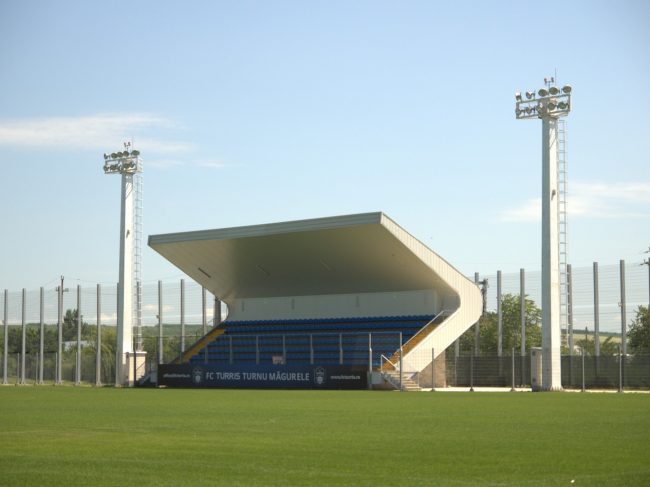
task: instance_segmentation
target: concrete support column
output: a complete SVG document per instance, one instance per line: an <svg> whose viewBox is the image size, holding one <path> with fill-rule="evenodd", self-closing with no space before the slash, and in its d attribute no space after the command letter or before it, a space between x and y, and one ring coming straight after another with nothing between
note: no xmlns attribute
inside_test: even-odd
<svg viewBox="0 0 650 487"><path fill-rule="evenodd" d="M134 294L133 277L133 241L135 237L134 214L134 199L135 194L132 174L123 173L121 180L121 192L120 245L119 279L118 290L117 337L116 368L116 386L128 385L128 377L129 373L127 355L133 351L133 298Z"/></svg>
<svg viewBox="0 0 650 487"><path fill-rule="evenodd" d="M546 115L542 120L542 253L542 345L543 365L542 390L561 390L561 357L560 289L559 266L559 218L557 164L557 119Z"/></svg>

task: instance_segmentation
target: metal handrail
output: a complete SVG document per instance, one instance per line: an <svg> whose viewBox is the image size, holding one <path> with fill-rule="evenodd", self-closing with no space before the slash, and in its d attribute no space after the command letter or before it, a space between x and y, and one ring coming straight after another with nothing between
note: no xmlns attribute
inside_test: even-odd
<svg viewBox="0 0 650 487"><path fill-rule="evenodd" d="M283 332L265 333L232 333L231 336L244 337L248 337L263 336L268 337L293 336L309 336L311 335L316 337L325 336L337 336L341 335L346 336L357 335L362 336L366 336L370 334L374 336L398 336L400 332L398 331L342 331L344 332L336 331L330 331L326 332L289 332L281 333Z"/></svg>
<svg viewBox="0 0 650 487"><path fill-rule="evenodd" d="M395 370L399 370L399 364L396 364L392 362L389 358L382 354L380 356L380 370L383 370L383 362L385 361L391 364L395 369Z"/></svg>
<svg viewBox="0 0 650 487"><path fill-rule="evenodd" d="M404 343L402 347L405 348L413 341L419 338L423 331L427 329L430 325L434 324L435 321L442 316L450 316L454 314L455 310L444 309L436 315L405 343Z"/></svg>

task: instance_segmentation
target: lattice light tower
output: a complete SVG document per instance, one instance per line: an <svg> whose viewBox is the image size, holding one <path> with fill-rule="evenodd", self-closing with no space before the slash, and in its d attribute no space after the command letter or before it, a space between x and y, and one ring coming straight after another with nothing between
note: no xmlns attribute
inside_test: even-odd
<svg viewBox="0 0 650 487"><path fill-rule="evenodd" d="M517 119L533 119L538 118L542 120L542 390L561 390L561 354L560 287L560 222L559 217L560 213L558 179L558 119L569 114L571 107L571 86L565 85L560 89L554 85L555 79L545 80L545 87L538 90L537 93L529 91L525 93L525 100L521 93L516 93L516 107L515 111Z"/></svg>
<svg viewBox="0 0 650 487"><path fill-rule="evenodd" d="M104 155L104 174L121 174L120 256L119 265L117 336L116 385L132 385L143 373L145 354L142 350L141 323L141 273L142 211L142 162L139 151L132 150L131 143L126 142L123 151Z"/></svg>

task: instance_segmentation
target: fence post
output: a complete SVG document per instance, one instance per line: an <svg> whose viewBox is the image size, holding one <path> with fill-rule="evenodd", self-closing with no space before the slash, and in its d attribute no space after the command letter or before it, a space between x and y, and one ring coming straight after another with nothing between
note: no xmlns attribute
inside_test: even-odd
<svg viewBox="0 0 650 487"><path fill-rule="evenodd" d="M625 271L625 261L620 259L620 296L621 318L621 336L622 352L623 356L627 356L626 335L627 335L626 330L627 329L626 322L626 294Z"/></svg>
<svg viewBox="0 0 650 487"><path fill-rule="evenodd" d="M219 326L221 323L221 303L220 299L215 296L214 297L214 301L213 322L213 327Z"/></svg>
<svg viewBox="0 0 650 487"><path fill-rule="evenodd" d="M570 333L569 336L569 341L572 355L572 351L574 343L573 313L573 290L572 269L572 265L568 263L566 267L567 275L567 322Z"/></svg>
<svg viewBox="0 0 650 487"><path fill-rule="evenodd" d="M399 334L399 346L400 344L399 350L400 354L399 359L399 369L400 367L399 379L400 391L402 392L404 391L403 384L403 348L402 344L403 336L401 331Z"/></svg>
<svg viewBox="0 0 650 487"><path fill-rule="evenodd" d="M207 292L206 288L202 286L202 317L203 335L207 334L207 320L206 299L207 299L206 292Z"/></svg>
<svg viewBox="0 0 650 487"><path fill-rule="evenodd" d="M203 336L207 335L207 309L206 311L207 298L206 293L207 291L205 287L202 287L202 316ZM208 349L207 345L203 347L204 355L204 363L208 364Z"/></svg>
<svg viewBox="0 0 650 487"><path fill-rule="evenodd" d="M573 291L572 286L572 271L571 264L566 264L566 273L567 313L567 343L569 351L569 381L570 387L573 387L573 373L574 339L572 308L572 295Z"/></svg>
<svg viewBox="0 0 650 487"><path fill-rule="evenodd" d="M371 390L372 388L372 334L368 332L368 389Z"/></svg>
<svg viewBox="0 0 650 487"><path fill-rule="evenodd" d="M37 384L43 384L43 372L44 350L44 289L43 287L40 287L40 322L39 345L39 356L38 373L38 377Z"/></svg>
<svg viewBox="0 0 650 487"><path fill-rule="evenodd" d="M593 262L593 290L594 312L594 336L595 358L596 379L599 375L600 347L599 324L599 290L598 267L598 262Z"/></svg>
<svg viewBox="0 0 650 487"><path fill-rule="evenodd" d="M82 322L81 305L81 286L77 284L77 346L75 374L75 385L81 385L81 326Z"/></svg>
<svg viewBox="0 0 650 487"><path fill-rule="evenodd" d="M515 349L513 346L512 350L511 361L511 392L513 392L516 390L515 387Z"/></svg>
<svg viewBox="0 0 650 487"><path fill-rule="evenodd" d="M313 365L314 363L314 357L313 338L313 334L310 334L310 364Z"/></svg>
<svg viewBox="0 0 650 487"><path fill-rule="evenodd" d="M122 378L120 377L121 367L121 360L122 358L119 353L118 348L116 342L115 351L115 368L114 372L115 382L115 387L122 387ZM120 310L120 302L121 298L120 287L120 283L118 282L116 287L117 289L117 297L116 304L117 308L116 312L116 316L119 316Z"/></svg>
<svg viewBox="0 0 650 487"><path fill-rule="evenodd" d="M63 347L62 343L63 339L62 329L63 315L63 287L64 279L61 275L61 282L58 288L58 306L57 329L58 336L57 341L57 349L56 376L56 384L63 384L62 371L62 357Z"/></svg>
<svg viewBox="0 0 650 487"><path fill-rule="evenodd" d="M475 348L474 348L470 357L470 392L474 392L474 362Z"/></svg>
<svg viewBox="0 0 650 487"><path fill-rule="evenodd" d="M585 349L586 348L582 347L582 358L581 356L582 362L582 392L585 392Z"/></svg>
<svg viewBox="0 0 650 487"><path fill-rule="evenodd" d="M181 349L181 358L185 350L185 283L184 279L181 279L180 284L180 307L181 341L180 345Z"/></svg>
<svg viewBox="0 0 650 487"><path fill-rule="evenodd" d="M158 364L163 364L164 360L164 348L163 325L163 303L162 286L162 282L160 279L158 282Z"/></svg>
<svg viewBox="0 0 650 487"><path fill-rule="evenodd" d="M460 352L460 344L459 339L455 339L454 352L454 386L457 387L458 385L458 364Z"/></svg>
<svg viewBox="0 0 650 487"><path fill-rule="evenodd" d="M97 387L101 386L101 354L102 346L101 335L102 331L101 324L101 284L97 284L96 299L97 312L96 349L96 363L95 386Z"/></svg>
<svg viewBox="0 0 650 487"><path fill-rule="evenodd" d="M502 275L499 269L497 272L497 353L498 357L502 357L503 339L503 330L502 307ZM501 363L499 360L499 366ZM499 370L499 376L501 373Z"/></svg>
<svg viewBox="0 0 650 487"><path fill-rule="evenodd" d="M620 343L618 346L619 368L619 383L618 392L621 393L623 392L623 380L622 361L623 357L621 352L622 350Z"/></svg>
<svg viewBox="0 0 650 487"><path fill-rule="evenodd" d="M3 311L4 333L3 356L3 385L8 385L8 378L7 370L8 364L8 291L6 288L4 291L4 307Z"/></svg>
<svg viewBox="0 0 650 487"><path fill-rule="evenodd" d="M286 336L284 333L282 336L282 357L283 365L285 365L287 364L286 353Z"/></svg>
<svg viewBox="0 0 650 487"><path fill-rule="evenodd" d="M435 350L436 349L432 348L432 361L431 365L432 373L431 381L432 387L431 389L433 393L435 390L436 369L435 364Z"/></svg>
<svg viewBox="0 0 650 487"><path fill-rule="evenodd" d="M26 382L26 329L26 290L24 287L22 290L22 301L21 324L21 359L20 384L24 385Z"/></svg>
<svg viewBox="0 0 650 487"><path fill-rule="evenodd" d="M476 352L474 353L477 353L480 349L480 317L474 325L474 348ZM478 272L475 272L474 277L474 282L477 286L478 288L480 277Z"/></svg>
<svg viewBox="0 0 650 487"><path fill-rule="evenodd" d="M520 270L520 308L521 330L521 385L525 385L525 372L526 338L526 326L525 303L525 271L522 267Z"/></svg>

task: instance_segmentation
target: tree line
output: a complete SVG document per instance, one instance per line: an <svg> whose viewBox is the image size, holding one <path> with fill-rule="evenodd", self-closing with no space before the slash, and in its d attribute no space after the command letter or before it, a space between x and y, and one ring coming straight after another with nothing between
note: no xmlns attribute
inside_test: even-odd
<svg viewBox="0 0 650 487"><path fill-rule="evenodd" d="M515 348L515 354L519 354L522 340L521 325L521 311L520 294L504 294L502 298L501 308L502 312L502 349L504 354L509 355L511 350ZM650 315L647 307L639 306L635 317L631 322L627 336L628 354L645 354L650 353ZM479 319L479 348L478 353L482 355L496 355L498 347L498 314L494 311L488 311ZM526 296L524 303L525 329L525 347L527 351L532 347L541 347L542 341L541 327L542 321L542 312L535 302ZM460 347L461 353L472 353L475 345L475 327L471 327L460 338ZM600 355L614 355L619 353L619 343L610 335L600 343ZM574 346L581 348L588 355L595 355L595 343L593 338L584 337L574 340ZM570 354L567 345L562 345L562 355Z"/></svg>
<svg viewBox="0 0 650 487"><path fill-rule="evenodd" d="M518 354L521 346L521 316L520 297L516 294L504 294L502 298L502 351L508 355L512 349ZM650 314L647 307L639 306L629 328L627 339L628 354L650 354ZM497 355L498 317L496 312L488 311L479 320L479 354L484 355ZM542 312L533 300L525 296L525 340L526 350L541 346L541 332ZM180 331L177 325L165 325L167 332L163 344L163 356L167 362L180 354ZM77 309L67 309L62 324L62 341L77 344ZM112 326L102 326L102 360L114 361L116 346L116 328ZM96 354L96 325L81 321L82 354ZM150 357L157 357L158 339L158 327L143 327L143 348ZM27 324L26 329L26 353L38 354L40 345L40 324ZM53 353L58 351L58 331L56 326L48 325L44 328L44 353ZM8 332L10 353L17 353L21 351L22 337L21 326L10 326ZM461 353L472 353L475 342L475 327L471 327L460 338ZM600 355L614 355L618 353L618 343L610 336L600 343ZM186 348L202 335L202 325L186 325ZM574 341L575 345L583 349L587 355L595 355L594 340L585 337ZM76 345L64 350L64 354L75 355ZM4 349L4 334L0 332L0 350ZM568 349L564 346L561 354L568 354Z"/></svg>

